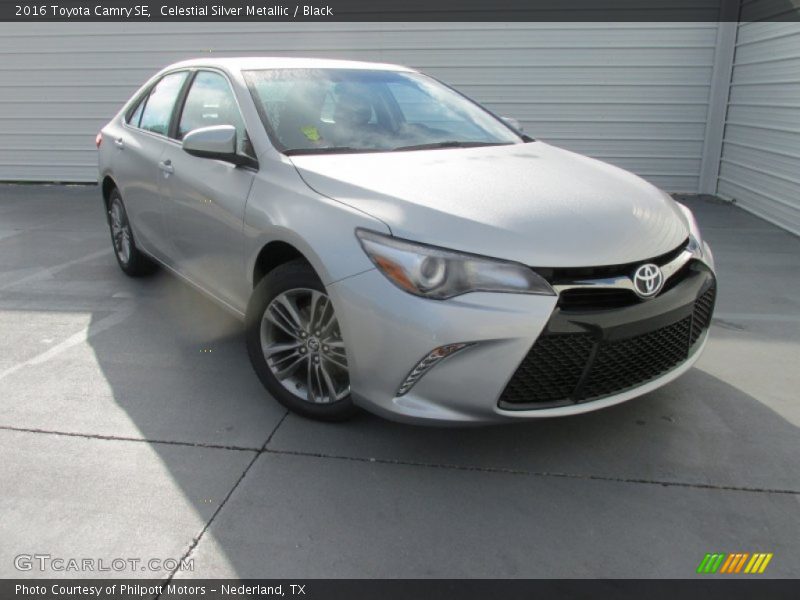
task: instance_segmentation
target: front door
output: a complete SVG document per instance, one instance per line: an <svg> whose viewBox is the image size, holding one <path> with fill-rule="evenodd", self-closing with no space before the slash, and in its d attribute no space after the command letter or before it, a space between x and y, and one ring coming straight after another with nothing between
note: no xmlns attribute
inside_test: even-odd
<svg viewBox="0 0 800 600"><path fill-rule="evenodd" d="M176 145L170 145L161 157L160 168L164 179L168 225L177 267L181 272L219 298L239 310L244 310L249 293L244 267L243 244L243 222L246 202L254 177L254 170L221 161L191 156ZM243 120L228 80L217 71L197 71L187 94L183 109L178 118L176 137L180 141L191 130L216 125L234 125L237 129L237 141L241 153L249 153Z"/></svg>

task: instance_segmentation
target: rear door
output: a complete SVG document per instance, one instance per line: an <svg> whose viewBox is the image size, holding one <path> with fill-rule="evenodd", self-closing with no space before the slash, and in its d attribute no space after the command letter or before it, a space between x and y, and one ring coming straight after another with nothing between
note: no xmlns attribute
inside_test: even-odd
<svg viewBox="0 0 800 600"><path fill-rule="evenodd" d="M189 74L186 70L165 75L150 88L131 112L126 115L124 125L114 135L112 142L114 146L112 164L114 177L119 187L137 242L146 251L169 263L170 245L165 225L161 173L159 166L163 153L170 144L167 135L178 98Z"/></svg>
<svg viewBox="0 0 800 600"><path fill-rule="evenodd" d="M174 248L179 270L222 300L240 310L246 305L249 289L244 269L243 246L243 221L246 202L256 171L249 167L239 167L223 161L194 157L183 151L177 143L167 148L160 161L169 169L166 188L168 229ZM243 119L228 78L220 72L212 70L198 70L194 75L172 133L178 143L192 130L215 125L232 125L237 128L238 153L252 157Z"/></svg>

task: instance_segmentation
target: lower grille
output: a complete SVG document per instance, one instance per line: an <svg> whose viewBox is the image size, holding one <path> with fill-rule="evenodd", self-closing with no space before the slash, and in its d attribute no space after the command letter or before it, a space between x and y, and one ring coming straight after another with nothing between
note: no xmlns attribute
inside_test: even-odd
<svg viewBox="0 0 800 600"><path fill-rule="evenodd" d="M693 314L691 333L691 344L695 343L705 329L709 327L715 299L715 288L712 286L696 301Z"/></svg>
<svg viewBox="0 0 800 600"><path fill-rule="evenodd" d="M666 373L687 359L704 331L709 327L715 298L715 288L712 284L695 302L691 314L673 323L639 335L615 341L599 340L593 333L573 333L543 334L528 353L507 385L500 399L501 404L519 405L523 404L544 406L590 401L637 387Z"/></svg>
<svg viewBox="0 0 800 600"><path fill-rule="evenodd" d="M508 402L557 402L571 395L582 375L594 345L594 340L590 334L567 334L542 337L528 354L507 386L502 398Z"/></svg>
<svg viewBox="0 0 800 600"><path fill-rule="evenodd" d="M689 344L689 334L692 318L688 317L674 324L643 335L610 343L601 344L596 358L578 399L583 400L601 397L639 385L657 377L673 368L688 358Z"/></svg>

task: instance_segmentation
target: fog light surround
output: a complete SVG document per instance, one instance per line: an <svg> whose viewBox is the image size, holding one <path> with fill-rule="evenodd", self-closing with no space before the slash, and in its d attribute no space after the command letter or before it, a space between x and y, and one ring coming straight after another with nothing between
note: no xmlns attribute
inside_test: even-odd
<svg viewBox="0 0 800 600"><path fill-rule="evenodd" d="M467 343L457 343L444 345L434 349L421 360L417 364L409 373L398 389L396 396L399 397L404 395L411 390L416 383L429 371L441 361L466 348L475 345L474 341Z"/></svg>

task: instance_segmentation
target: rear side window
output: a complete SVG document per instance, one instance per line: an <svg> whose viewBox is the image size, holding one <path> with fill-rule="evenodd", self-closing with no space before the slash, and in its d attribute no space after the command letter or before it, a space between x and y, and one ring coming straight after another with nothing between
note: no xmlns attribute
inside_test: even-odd
<svg viewBox="0 0 800 600"><path fill-rule="evenodd" d="M144 105L139 124L142 129L163 135L167 135L171 117L177 99L187 75L186 71L167 75L159 81L151 91Z"/></svg>
<svg viewBox="0 0 800 600"><path fill-rule="evenodd" d="M128 113L127 123L135 127L139 127L142 113L147 99L146 94L142 99L140 99L134 111Z"/></svg>
<svg viewBox="0 0 800 600"><path fill-rule="evenodd" d="M177 132L177 137L180 141L189 132L199 128L220 125L233 125L237 131L238 152L248 154L247 139L244 123L234 96L227 79L218 73L207 71L199 71L195 77L185 101Z"/></svg>

